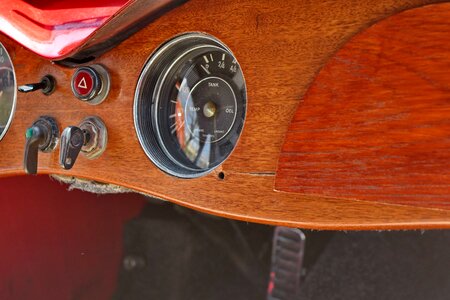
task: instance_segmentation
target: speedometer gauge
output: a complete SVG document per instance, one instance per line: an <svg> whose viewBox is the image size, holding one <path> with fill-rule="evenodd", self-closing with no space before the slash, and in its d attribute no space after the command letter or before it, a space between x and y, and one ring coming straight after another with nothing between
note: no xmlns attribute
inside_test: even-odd
<svg viewBox="0 0 450 300"><path fill-rule="evenodd" d="M224 44L209 35L197 33L190 33L176 37L159 48L146 63L139 80L135 96L134 116L136 129L140 142L149 158L162 170L177 177L190 178L204 175L219 165L230 155L236 144L243 127L246 111L246 86L240 66L233 54Z"/></svg>
<svg viewBox="0 0 450 300"><path fill-rule="evenodd" d="M12 62L8 53L2 44L0 42L0 140L4 137L9 127L13 117L15 109L16 103L17 91L15 74Z"/></svg>

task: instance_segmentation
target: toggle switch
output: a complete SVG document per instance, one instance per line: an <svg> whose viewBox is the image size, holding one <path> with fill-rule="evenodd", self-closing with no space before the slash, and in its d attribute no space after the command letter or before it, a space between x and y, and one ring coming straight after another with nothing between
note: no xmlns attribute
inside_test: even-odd
<svg viewBox="0 0 450 300"><path fill-rule="evenodd" d="M103 121L98 117L89 117L82 121L79 126L70 126L65 128L61 136L60 151L59 163L64 169L68 170L72 168L78 158L80 151L87 159L94 159L100 156L105 151L107 143L107 130Z"/></svg>
<svg viewBox="0 0 450 300"><path fill-rule="evenodd" d="M51 117L46 116L42 116L33 123L31 127L27 129L26 134L26 140L23 166L24 164L24 169L27 174L37 174L38 162L38 152L49 152L53 151L56 147L58 142L59 136L59 129L55 120Z"/></svg>
<svg viewBox="0 0 450 300"><path fill-rule="evenodd" d="M35 92L33 91L41 90L43 94L48 95L52 94L55 89L56 83L56 81L54 77L50 75L47 75L42 78L40 82L22 85L18 87L18 91L24 93Z"/></svg>

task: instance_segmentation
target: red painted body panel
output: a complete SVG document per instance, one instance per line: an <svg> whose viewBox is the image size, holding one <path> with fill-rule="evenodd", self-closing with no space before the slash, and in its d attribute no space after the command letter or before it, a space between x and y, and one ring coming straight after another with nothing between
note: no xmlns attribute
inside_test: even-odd
<svg viewBox="0 0 450 300"><path fill-rule="evenodd" d="M145 202L144 197L138 194L104 195L100 196L86 192L76 191L67 192L67 186L50 180L47 176L29 176L23 177L1 178L0 186L0 299L43 299L110 299L117 284L117 275L121 260L123 240L122 233L124 223L139 214Z"/></svg>
<svg viewBox="0 0 450 300"><path fill-rule="evenodd" d="M10 0L8 1L0 1L0 31L12 38L27 48L40 55L50 59L54 59L64 57L82 45L95 31L109 20L114 15L127 5L128 0L79 0L75 1L69 0L60 1L54 0L29 0L25 1L17 0Z"/></svg>

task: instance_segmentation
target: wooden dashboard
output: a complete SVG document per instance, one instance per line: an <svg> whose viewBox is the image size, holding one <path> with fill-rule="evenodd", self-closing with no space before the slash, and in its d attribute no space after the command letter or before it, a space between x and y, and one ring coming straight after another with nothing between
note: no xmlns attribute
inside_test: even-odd
<svg viewBox="0 0 450 300"><path fill-rule="evenodd" d="M58 162L59 149L51 153L39 155L39 174L58 174L118 185L211 214L253 222L319 229L363 229L450 228L450 42L448 38L450 27L450 4L429 4L434 1L294 1L221 1L191 0L163 15L91 63L104 65L111 77L111 89L106 101L94 106L75 99L71 89L71 78L75 70L41 58L1 34L0 41L11 55L19 85L38 81L44 75L51 74L57 81L55 92L48 97L39 92L18 95L17 109L10 129L0 143L0 176L25 175L22 164L26 130L41 114L56 118L61 129L94 115L103 119L108 129L108 148L98 159L90 160L80 157L71 171L62 169ZM174 36L186 32L206 32L226 43L238 58L246 79L248 100L246 123L237 147L229 158L211 174L195 179L180 179L163 173L147 158L138 140L133 121L133 101L138 78L147 59L158 46Z"/></svg>

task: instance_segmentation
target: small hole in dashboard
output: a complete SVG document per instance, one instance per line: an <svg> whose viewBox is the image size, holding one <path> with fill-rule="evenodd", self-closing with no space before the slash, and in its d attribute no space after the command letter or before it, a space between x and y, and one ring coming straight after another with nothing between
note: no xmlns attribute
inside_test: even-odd
<svg viewBox="0 0 450 300"><path fill-rule="evenodd" d="M225 175L224 172L220 172L218 173L218 177L220 180L224 180L225 179Z"/></svg>

